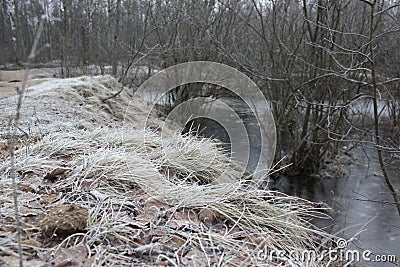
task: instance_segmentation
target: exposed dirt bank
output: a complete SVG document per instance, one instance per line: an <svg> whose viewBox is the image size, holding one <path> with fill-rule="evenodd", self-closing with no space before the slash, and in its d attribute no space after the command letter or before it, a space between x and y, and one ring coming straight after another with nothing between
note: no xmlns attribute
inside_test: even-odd
<svg viewBox="0 0 400 267"><path fill-rule="evenodd" d="M0 70L0 98L9 97L7 96L15 95L17 91L17 88L21 86L23 79L24 81L25 70L11 70L13 71ZM37 84L41 83L53 77L57 69L47 68L42 68L40 69L31 69L28 78L27 85L28 87Z"/></svg>

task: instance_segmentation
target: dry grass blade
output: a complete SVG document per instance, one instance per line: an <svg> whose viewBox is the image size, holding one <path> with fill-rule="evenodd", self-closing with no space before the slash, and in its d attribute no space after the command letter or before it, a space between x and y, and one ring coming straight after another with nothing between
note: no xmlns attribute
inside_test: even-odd
<svg viewBox="0 0 400 267"><path fill-rule="evenodd" d="M181 266L237 266L241 264L257 266L284 266L294 263L290 257L263 259L259 253L267 250L294 251L299 253L308 249L315 250L319 257L317 246L321 239L333 237L314 227L308 220L313 216L321 216L320 210L314 208L313 203L276 192L260 189L251 182L241 180L239 167L218 149L218 145L211 140L190 136L173 135L171 129L165 129L164 134L136 129L134 123L126 123L123 127L115 128L118 116L123 115L123 103L128 103L128 96L123 92L116 97L102 102L115 81L110 77L72 79L55 82L56 90L48 84L35 89L29 97L30 105L36 105L38 112L47 111L36 102L41 98L51 97L59 103L71 102L83 104L72 121L61 122L68 115L62 112L46 113L48 131L42 139L29 142L25 148L17 150L15 169L20 187L22 222L22 242L27 249L25 256L40 252L34 260L54 264L69 262L90 265L130 266L134 264L161 264ZM6 162L0 162L1 217L0 223L8 227L14 218L10 210L12 199L9 183L10 168ZM62 232L56 227L46 234L43 229L43 221L58 220L62 223L63 218L75 218L82 224L82 218L78 218L77 210L83 210L85 227ZM17 246L10 234L14 229L6 227L0 230L0 254L12 259L16 254ZM146 117L140 111L143 104L138 103L137 110L126 115L130 122ZM48 218L59 207L67 208L59 218ZM320 266L322 262L316 260L308 262L308 266ZM61 97L56 94L62 91L63 85L68 88ZM90 94L90 87L96 88L96 94ZM155 123L159 122L157 118L150 118Z"/></svg>

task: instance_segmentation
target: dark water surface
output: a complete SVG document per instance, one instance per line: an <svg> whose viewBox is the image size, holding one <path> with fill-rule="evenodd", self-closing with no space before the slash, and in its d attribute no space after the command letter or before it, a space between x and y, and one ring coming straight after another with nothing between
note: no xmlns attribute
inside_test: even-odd
<svg viewBox="0 0 400 267"><path fill-rule="evenodd" d="M346 175L334 177L321 175L317 176L281 177L276 181L271 181L271 186L287 194L300 197L317 202L324 202L333 208L332 219L316 223L320 226L323 226L326 231L348 240L352 240L347 248L362 251L368 250L372 252L370 256L373 260L376 255L396 255L399 267L400 257L400 217L393 205L384 204L385 202L392 203L393 199L384 181L374 149L370 147L358 147L350 151L351 163L342 164L340 167L346 171ZM260 155L260 134L255 117L249 113L249 109L242 101L233 99L224 99L234 109L244 123L249 137L251 151L247 170L251 173L254 169ZM195 122L194 129L199 125L201 134L207 137L216 138L228 144L224 147L229 150L229 136L222 126L209 120L204 120ZM400 157L386 160L391 179L397 189L400 189ZM397 266L392 263L364 262L354 262L349 266Z"/></svg>
<svg viewBox="0 0 400 267"><path fill-rule="evenodd" d="M324 202L334 209L333 221L318 223L325 226L325 230L348 240L353 239L348 248L362 251L369 250L373 253L371 258L377 255L395 255L398 261L400 257L400 217L395 207L384 202L393 203L393 198L384 181L374 150L370 148L359 148L353 150L351 154L355 162L349 165L341 166L347 170L348 175L337 177L281 177L275 185L281 192L319 202ZM399 170L400 160L387 160L391 179L396 188L400 188L400 175ZM359 262L354 266L395 266L394 264L373 262Z"/></svg>
<svg viewBox="0 0 400 267"><path fill-rule="evenodd" d="M400 217L393 205L383 204L387 202L392 203L393 199L384 181L374 148L360 146L350 151L351 161L341 166L347 174L342 176L333 177L329 176L319 176L281 177L271 185L280 191L290 195L297 196L313 201L326 203L333 208L332 221L318 222L326 231L348 240L352 240L349 244L348 249L356 249L362 252L368 250L372 252L369 258L374 259L376 255L395 255L399 265L400 255ZM239 101L231 101L231 105L238 113L246 125L249 135L251 151L248 170L251 171L258 159L260 152L259 132L254 127L258 127L253 117L246 113L246 107ZM229 143L229 138L220 125L207 121L203 123L202 134L208 137L216 137L221 141ZM386 160L392 182L395 184L396 188L400 188L400 158ZM353 262L351 266L397 266L393 263L371 262L360 261L362 262Z"/></svg>

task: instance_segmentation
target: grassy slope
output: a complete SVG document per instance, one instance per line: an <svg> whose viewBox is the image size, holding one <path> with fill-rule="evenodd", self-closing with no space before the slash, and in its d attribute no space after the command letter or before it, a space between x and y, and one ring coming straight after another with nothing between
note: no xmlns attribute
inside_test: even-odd
<svg viewBox="0 0 400 267"><path fill-rule="evenodd" d="M31 87L25 101L21 123L24 127L21 132L17 153L17 169L19 177L19 195L23 233L24 254L26 258L26 265L49 264L68 265L148 265L205 266L209 265L232 266L267 266L290 263L288 258L274 256L269 263L262 252L274 251L299 251L316 248L333 238L309 224L309 216L321 216L311 202L262 189L247 181L240 180L238 169L210 140L177 135L170 129L164 129L163 141L158 131L137 129L138 121L145 119L145 104L137 101L133 103L125 92L116 98L105 101L101 100L119 90L116 80L108 76L66 79L54 79ZM0 142L0 225L0 250L1 262L12 265L16 263L16 243L11 189L9 184L6 136L7 116L0 116L0 134L3 138ZM12 97L0 100L1 113L11 114L16 99ZM160 127L162 123L157 117L151 117L149 123L155 129ZM223 174L229 184L220 184L213 182ZM308 266L320 266L322 262L312 261ZM297 261L298 266L306 265L301 261Z"/></svg>

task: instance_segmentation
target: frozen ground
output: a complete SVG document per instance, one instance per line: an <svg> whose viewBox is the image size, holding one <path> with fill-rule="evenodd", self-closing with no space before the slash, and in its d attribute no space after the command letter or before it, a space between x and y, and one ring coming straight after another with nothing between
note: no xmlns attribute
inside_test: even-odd
<svg viewBox="0 0 400 267"><path fill-rule="evenodd" d="M19 195L19 216L21 220L23 253L26 266L133 266L263 266L288 266L297 259L290 258L290 253L311 249L318 253L335 238L314 227L308 220L313 216L322 216L321 208L306 200L263 189L240 176L238 166L219 150L212 140L174 134L173 129L162 128L162 121L156 116L150 116L147 130L138 127L147 117L145 103L139 100L132 101L126 89L116 97L110 99L121 87L111 76L82 77L68 79L46 79L29 87L25 96L17 139L15 168ZM13 266L18 264L16 236L8 149L10 116L15 112L16 95L0 99L0 265ZM306 261L307 266L320 266L327 258ZM267 251L284 251L285 257L268 256ZM224 176L230 183L219 183ZM300 265L305 262L297 260Z"/></svg>

